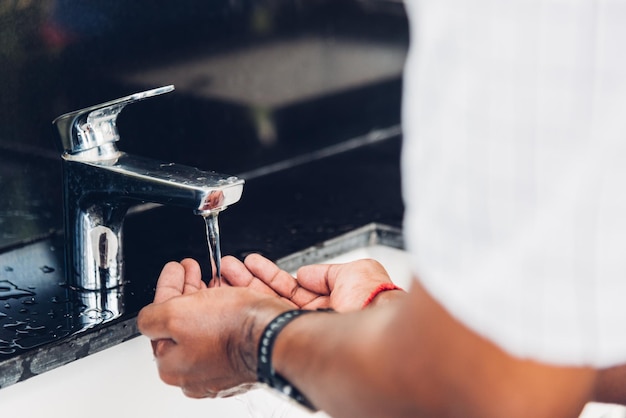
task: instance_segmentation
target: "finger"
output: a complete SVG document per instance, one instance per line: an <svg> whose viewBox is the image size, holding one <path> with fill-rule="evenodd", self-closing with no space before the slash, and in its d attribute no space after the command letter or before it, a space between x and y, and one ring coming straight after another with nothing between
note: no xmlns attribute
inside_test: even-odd
<svg viewBox="0 0 626 418"><path fill-rule="evenodd" d="M265 284L271 288L277 293L282 296L287 297L291 296L295 292L298 285L295 279L288 273L280 268L274 263L268 259L258 254L250 254L245 258L244 263L245 267L249 270L252 275L260 280Z"/></svg>
<svg viewBox="0 0 626 418"><path fill-rule="evenodd" d="M209 282L207 287L209 288L222 287L232 287L232 284L227 280L223 274L222 274L218 281L218 279L213 279Z"/></svg>
<svg viewBox="0 0 626 418"><path fill-rule="evenodd" d="M274 296L279 296L277 292L253 275L244 263L231 256L227 256L222 259L222 276L225 282L237 287L246 287L262 293Z"/></svg>
<svg viewBox="0 0 626 418"><path fill-rule="evenodd" d="M187 258L183 260L179 263L183 266L184 270L184 281L183 294L194 293L202 289L206 288L206 284L202 280L202 274L201 269L197 261L191 258Z"/></svg>
<svg viewBox="0 0 626 418"><path fill-rule="evenodd" d="M300 267L297 272L297 279L300 286L312 292L322 295L330 295L334 286L336 279L336 273L338 265L328 264L317 264Z"/></svg>
<svg viewBox="0 0 626 418"><path fill-rule="evenodd" d="M258 254L250 254L243 262L253 276L257 278L279 295L291 301L299 306L309 303L320 295L301 287L296 279L292 277L289 273L281 269L274 263L268 259Z"/></svg>
<svg viewBox="0 0 626 418"><path fill-rule="evenodd" d="M158 339L156 340L151 340L151 343L154 357L157 358L161 357L167 354L168 351L176 344L173 340L169 339Z"/></svg>
<svg viewBox="0 0 626 418"><path fill-rule="evenodd" d="M175 262L168 262L163 268L157 282L154 303L162 303L174 297L182 295L185 287L185 269L182 264Z"/></svg>
<svg viewBox="0 0 626 418"><path fill-rule="evenodd" d="M221 259L221 266L222 278L229 282L231 285L241 287L247 287L255 278L245 265L235 257L231 256L226 256Z"/></svg>
<svg viewBox="0 0 626 418"><path fill-rule="evenodd" d="M167 321L163 320L167 317L165 303L157 304L153 303L143 308L139 313L137 319L137 325L139 332L153 341L160 340L170 340L175 341L167 326Z"/></svg>
<svg viewBox="0 0 626 418"><path fill-rule="evenodd" d="M215 394L209 391L204 390L188 389L190 388L181 387L181 390L184 395L185 396L192 399L194 399L215 398Z"/></svg>

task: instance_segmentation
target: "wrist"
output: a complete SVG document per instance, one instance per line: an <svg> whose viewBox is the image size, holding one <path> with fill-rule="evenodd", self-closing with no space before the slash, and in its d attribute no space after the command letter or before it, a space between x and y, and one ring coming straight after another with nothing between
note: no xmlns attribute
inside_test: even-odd
<svg viewBox="0 0 626 418"><path fill-rule="evenodd" d="M363 304L362 309L368 307L372 307L385 302L395 299L398 295L398 291L404 292L402 288L392 283L388 282L379 284L370 294Z"/></svg>
<svg viewBox="0 0 626 418"><path fill-rule="evenodd" d="M315 409L309 400L294 386L274 369L272 358L275 341L280 332L295 319L312 311L296 309L281 313L271 321L265 328L259 340L257 355L257 380L262 383L293 399L302 405L314 411Z"/></svg>
<svg viewBox="0 0 626 418"><path fill-rule="evenodd" d="M242 344L232 344L239 349L231 352L236 352L245 369L245 373L248 377L250 381L257 381L258 345L265 328L274 318L284 312L288 311L291 308L282 303L277 303L277 298L273 298L263 300L249 306L245 314L246 318L241 329Z"/></svg>
<svg viewBox="0 0 626 418"><path fill-rule="evenodd" d="M293 321L301 316L317 311L296 309L281 313L273 319L265 328L259 340L257 354L257 380L261 383L265 384L299 403L312 411L316 410L312 403L295 386L279 373L275 370L273 362L274 345L280 333ZM320 311L334 311L331 309L321 309Z"/></svg>

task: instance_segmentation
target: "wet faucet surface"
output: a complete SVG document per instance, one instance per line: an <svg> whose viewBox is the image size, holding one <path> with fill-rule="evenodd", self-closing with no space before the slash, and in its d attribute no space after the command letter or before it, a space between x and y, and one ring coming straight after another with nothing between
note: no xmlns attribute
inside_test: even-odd
<svg viewBox="0 0 626 418"><path fill-rule="evenodd" d="M185 207L201 215L220 212L241 198L244 180L235 177L168 162L162 162L127 154L118 150L115 144L119 139L116 123L117 116L127 104L174 90L172 85L133 95L63 115L53 121L60 134L63 153L64 215L66 242L66 270L68 284L78 289L95 290L113 288L123 284L122 226L127 211L132 204L147 202Z"/></svg>

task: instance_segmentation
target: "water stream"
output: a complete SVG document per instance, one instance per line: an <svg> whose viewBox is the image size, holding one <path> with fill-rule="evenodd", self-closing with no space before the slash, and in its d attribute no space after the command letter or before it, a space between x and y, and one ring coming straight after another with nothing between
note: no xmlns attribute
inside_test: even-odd
<svg viewBox="0 0 626 418"><path fill-rule="evenodd" d="M218 221L218 212L211 212L202 215L205 221L206 227L206 232L209 254L209 258L211 265L212 277L207 282L211 280L216 280L216 286L221 286L221 258L220 237Z"/></svg>

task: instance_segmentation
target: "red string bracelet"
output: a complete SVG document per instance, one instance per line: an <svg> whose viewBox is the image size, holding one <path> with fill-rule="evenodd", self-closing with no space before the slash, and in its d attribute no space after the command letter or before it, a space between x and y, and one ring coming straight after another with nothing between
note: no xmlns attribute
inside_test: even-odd
<svg viewBox="0 0 626 418"><path fill-rule="evenodd" d="M383 283L378 286L374 290L369 296L366 300L362 306L362 309L366 307L381 293L385 291L394 290L404 290L392 283Z"/></svg>

